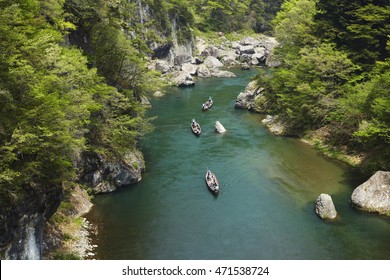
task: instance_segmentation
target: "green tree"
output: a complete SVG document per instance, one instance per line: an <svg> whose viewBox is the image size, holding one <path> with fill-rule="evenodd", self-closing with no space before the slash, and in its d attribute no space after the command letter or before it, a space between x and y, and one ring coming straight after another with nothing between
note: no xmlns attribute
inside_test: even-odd
<svg viewBox="0 0 390 280"><path fill-rule="evenodd" d="M146 79L141 70L143 65L137 60L139 53L124 37L108 37L113 45L111 49L103 45L103 49L114 52L109 58L101 54L100 59L118 59L113 63L115 72L104 72L106 68L89 68L90 60L74 47L65 46L62 39L67 30L57 24L63 19L64 13L54 4L61 4L61 1L46 2L44 6L39 0L0 1L0 4L0 86L0 173L0 183L1 211L10 210L27 201L33 201L32 197L42 196L54 189L60 189L63 182L75 180L78 174L74 166L81 153L86 150L93 150L120 158L128 151L134 149L140 137L150 130L150 123L144 117L144 110L133 91L141 92L144 88L142 84ZM114 87L107 85L99 72L107 75L106 79L119 88L131 88L119 91ZM95 64L104 63L96 59ZM48 19L48 11L57 11L50 14Z"/></svg>
<svg viewBox="0 0 390 280"><path fill-rule="evenodd" d="M72 164L78 150L84 147L83 129L88 122L89 108L93 102L89 86L97 81L96 71L86 68L86 60L79 51L62 47L58 44L62 41L62 35L43 19L37 1L18 1L18 3L8 3L2 2L2 8L0 13L1 45L2 50L0 80L2 108L0 117L2 121L0 137L0 190L7 202L3 205L9 206L16 200L24 200L26 193L31 192L31 188L42 193L54 186L59 186L62 181L72 180L75 174Z"/></svg>
<svg viewBox="0 0 390 280"><path fill-rule="evenodd" d="M286 59L295 59L300 49L305 46L314 44L318 41L313 34L314 21L314 17L317 13L316 4L316 0L288 0L282 3L281 9L273 21L275 34L280 46L277 50L278 57L283 60L286 55Z"/></svg>
<svg viewBox="0 0 390 280"><path fill-rule="evenodd" d="M339 47L351 52L351 58L369 71L374 66L377 60L382 60L389 55L386 45L390 31L390 4L388 0L325 0L319 0L317 5L321 13L316 14L317 28L317 34L322 37L334 41Z"/></svg>
<svg viewBox="0 0 390 280"><path fill-rule="evenodd" d="M310 47L305 47L300 50L298 59L292 60L288 60L283 68L276 69L271 79L267 81L263 79L261 82L267 85L267 95L269 100L273 100L274 107L289 125L291 130L298 134L302 133L308 129L315 129L321 127L329 122L329 115L334 109L337 102L337 98L345 94L346 87L354 73L358 69L351 61L346 54L335 49L334 45L328 44L319 44L321 45Z"/></svg>
<svg viewBox="0 0 390 280"><path fill-rule="evenodd" d="M367 95L363 109L365 113L365 119L360 122L358 128L354 134L358 141L364 145L364 149L368 152L369 156L365 167L367 170L372 172L378 169L390 170L390 165L389 161L390 153L390 94L389 90L390 84L390 61L389 59L384 62L378 62L371 78L363 87Z"/></svg>

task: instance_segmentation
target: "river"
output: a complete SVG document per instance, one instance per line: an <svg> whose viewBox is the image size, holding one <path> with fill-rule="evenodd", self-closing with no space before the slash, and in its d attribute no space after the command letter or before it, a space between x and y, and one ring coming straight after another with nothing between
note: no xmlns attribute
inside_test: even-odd
<svg viewBox="0 0 390 280"><path fill-rule="evenodd" d="M155 130L144 139L141 146L148 167L140 183L120 189L113 193L96 196L93 208L87 217L98 229L93 241L97 246L94 258L109 260L131 259L179 260L234 259L321 259L390 259L390 220L385 217L360 212L350 206L351 193L363 180L344 164L323 157L310 146L296 139L272 136L261 124L262 116L243 110L234 110L234 101L239 92L243 90L251 77L256 74L255 70L245 71L237 70L238 78L210 78L199 80L194 88L172 88L164 98L151 98L152 107L147 115L159 117L154 121ZM331 194L339 216L335 222L324 222L314 213L314 202L321 192ZM204 177L207 167L217 175L222 189L217 197L206 188ZM198 138L190 131L190 123L194 117L202 127L202 135ZM201 105L210 96L214 97L214 104L210 111L202 112ZM228 131L224 134L215 133L214 124L218 119Z"/></svg>

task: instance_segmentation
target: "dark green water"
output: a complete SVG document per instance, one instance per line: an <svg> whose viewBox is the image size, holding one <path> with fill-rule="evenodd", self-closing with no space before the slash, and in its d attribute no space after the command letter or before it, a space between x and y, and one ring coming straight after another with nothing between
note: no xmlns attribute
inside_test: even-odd
<svg viewBox="0 0 390 280"><path fill-rule="evenodd" d="M98 233L94 241L98 246L94 258L101 259L320 259L390 259L390 219L362 213L349 206L350 196L354 188L362 182L344 165L324 158L309 146L295 139L276 137L268 133L261 125L261 116L245 111L234 109L234 101L239 92L243 90L255 71L238 71L239 77L230 79L212 78L200 80L195 87L186 89L172 89L166 97L151 100L152 106L149 115L159 117L155 121L156 129L143 143L143 150L148 169L140 183L121 189L114 193L97 196L94 201L95 205L87 218L98 227ZM331 194L340 217L337 222L325 223L314 213L314 201L322 192ZM217 198L207 188L203 179L208 166L218 177L222 189ZM202 127L202 135L197 137L191 133L190 126L192 118L196 119ZM214 105L210 111L202 112L201 105L209 96L214 96ZM215 134L214 124L218 119L228 131L225 135Z"/></svg>

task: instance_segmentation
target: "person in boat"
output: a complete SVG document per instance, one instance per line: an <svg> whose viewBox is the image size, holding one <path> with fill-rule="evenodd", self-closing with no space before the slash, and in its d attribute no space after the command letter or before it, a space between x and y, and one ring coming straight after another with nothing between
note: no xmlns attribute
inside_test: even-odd
<svg viewBox="0 0 390 280"><path fill-rule="evenodd" d="M208 170L207 175L207 180L213 183L214 183L214 180L210 170Z"/></svg>
<svg viewBox="0 0 390 280"><path fill-rule="evenodd" d="M192 121L192 127L194 128L198 128L199 126L199 125L195 120L194 118Z"/></svg>

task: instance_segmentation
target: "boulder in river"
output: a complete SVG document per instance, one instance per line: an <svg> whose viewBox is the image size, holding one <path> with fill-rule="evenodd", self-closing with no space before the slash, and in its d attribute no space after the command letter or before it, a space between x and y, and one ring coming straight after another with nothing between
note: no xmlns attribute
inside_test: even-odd
<svg viewBox="0 0 390 280"><path fill-rule="evenodd" d="M218 68L223 66L223 64L216 58L212 56L208 56L204 61L204 65L209 68Z"/></svg>
<svg viewBox="0 0 390 280"><path fill-rule="evenodd" d="M183 87L194 86L195 84L194 80L190 73L183 71L181 71L177 76L172 79L173 83L180 87Z"/></svg>
<svg viewBox="0 0 390 280"><path fill-rule="evenodd" d="M219 121L216 121L215 125L215 129L218 133L222 133L226 132L226 130L223 126Z"/></svg>
<svg viewBox="0 0 390 280"><path fill-rule="evenodd" d="M153 96L156 97L162 97L166 95L160 91L155 91L157 92L154 92Z"/></svg>
<svg viewBox="0 0 390 280"><path fill-rule="evenodd" d="M216 69L211 69L211 71L210 72L212 77L227 78L236 77L236 76L233 72L227 71Z"/></svg>
<svg viewBox="0 0 390 280"><path fill-rule="evenodd" d="M264 89L258 86L257 82L255 81L251 81L246 87L244 92L242 92L237 96L235 104L235 108L242 109L247 109L251 110L254 108L254 104L253 104L256 98Z"/></svg>
<svg viewBox="0 0 390 280"><path fill-rule="evenodd" d="M390 216L390 171L378 171L373 175L365 182L357 187L353 192L351 197L352 205L355 207L368 212L374 212L385 215Z"/></svg>
<svg viewBox="0 0 390 280"><path fill-rule="evenodd" d="M198 70L198 66L195 64L188 63L184 63L181 67L181 70L185 72L187 72L191 75L196 75Z"/></svg>
<svg viewBox="0 0 390 280"><path fill-rule="evenodd" d="M200 65L198 69L197 74L200 77L211 77L211 75L210 71L206 66L202 64L203 65Z"/></svg>
<svg viewBox="0 0 390 280"><path fill-rule="evenodd" d="M332 220L336 218L337 214L337 212L333 203L331 196L327 194L322 193L317 199L315 205L315 212L323 219L328 220Z"/></svg>

